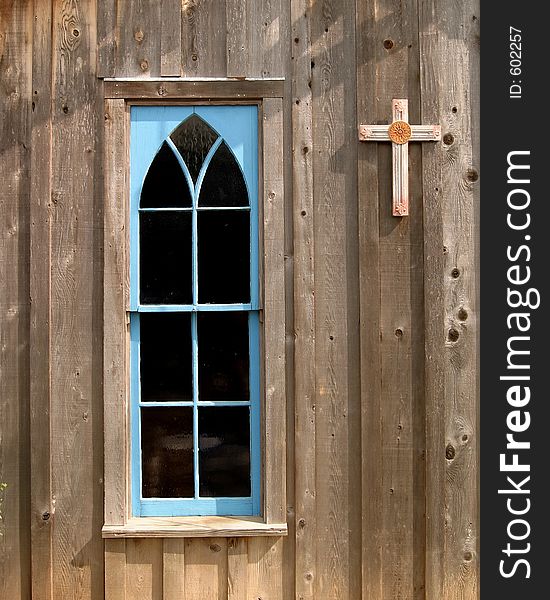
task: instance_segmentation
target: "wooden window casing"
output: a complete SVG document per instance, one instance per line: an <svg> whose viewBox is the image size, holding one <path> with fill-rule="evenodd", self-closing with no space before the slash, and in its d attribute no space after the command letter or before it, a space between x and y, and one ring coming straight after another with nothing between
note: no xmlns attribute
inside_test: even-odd
<svg viewBox="0 0 550 600"><path fill-rule="evenodd" d="M284 214L282 80L210 81L117 81L105 81L105 120L104 287L104 396L105 494L104 537L148 536L279 535L286 533L286 460L285 426L286 412L285 379ZM258 106L259 168L258 216L260 288L259 293L260 322L261 500L260 516L225 517L221 516L155 517L132 517L130 441L130 243L129 162L130 140L130 107L136 104L190 104L254 104Z"/></svg>

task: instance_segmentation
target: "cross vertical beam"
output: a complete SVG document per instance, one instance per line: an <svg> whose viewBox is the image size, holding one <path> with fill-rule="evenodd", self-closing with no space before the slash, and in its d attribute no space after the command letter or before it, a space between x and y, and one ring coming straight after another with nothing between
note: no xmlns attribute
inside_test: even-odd
<svg viewBox="0 0 550 600"><path fill-rule="evenodd" d="M392 99L392 123L388 125L359 125L359 141L392 141L392 162L393 216L407 216L409 212L408 141L439 141L441 137L441 127L437 125L410 125L408 121L408 99Z"/></svg>

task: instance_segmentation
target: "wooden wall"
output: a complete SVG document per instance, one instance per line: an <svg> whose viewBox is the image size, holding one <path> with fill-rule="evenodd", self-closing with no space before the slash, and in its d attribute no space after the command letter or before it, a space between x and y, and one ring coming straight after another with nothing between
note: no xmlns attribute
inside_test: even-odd
<svg viewBox="0 0 550 600"><path fill-rule="evenodd" d="M478 0L141 0L0 0L0 479L9 485L1 494L0 598L44 600L157 599L472 600L478 596L477 421L477 313L478 21ZM287 356L287 486L289 535L285 538L102 540L103 502L102 294L103 77L161 77L285 77ZM411 122L442 123L443 144L410 145L411 217L391 218L391 151L389 145L357 142L358 123L387 123L393 97L409 97Z"/></svg>

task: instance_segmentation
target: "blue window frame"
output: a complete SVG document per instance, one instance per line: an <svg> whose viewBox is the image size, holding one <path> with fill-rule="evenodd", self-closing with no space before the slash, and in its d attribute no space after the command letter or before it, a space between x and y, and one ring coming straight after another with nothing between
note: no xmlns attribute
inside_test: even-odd
<svg viewBox="0 0 550 600"><path fill-rule="evenodd" d="M130 119L130 314L131 480L132 514L136 516L260 515L260 356L258 240L258 107L254 105L210 106L131 106Z"/></svg>

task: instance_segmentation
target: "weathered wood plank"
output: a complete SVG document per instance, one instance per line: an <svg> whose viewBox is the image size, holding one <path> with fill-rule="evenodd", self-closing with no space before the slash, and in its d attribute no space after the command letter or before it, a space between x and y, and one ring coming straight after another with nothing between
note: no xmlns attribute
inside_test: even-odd
<svg viewBox="0 0 550 600"><path fill-rule="evenodd" d="M32 131L31 135L30 250L30 369L32 373L30 384L31 482L31 576L32 598L38 600L53 600L52 579L52 523L53 505L52 501L50 412L51 408L51 174L51 149L52 46L52 7L50 2L33 4L32 89Z"/></svg>
<svg viewBox="0 0 550 600"><path fill-rule="evenodd" d="M262 598L262 600L278 600L283 598L282 592L283 578L283 544L282 539L256 537L248 540L248 594L247 598Z"/></svg>
<svg viewBox="0 0 550 600"><path fill-rule="evenodd" d="M172 539L168 538L163 540L163 600L183 600L185 597L185 543L184 539Z"/></svg>
<svg viewBox="0 0 550 600"><path fill-rule="evenodd" d="M163 542L159 539L130 539L126 542L126 600L136 599L143 600L163 600L162 588L163 584Z"/></svg>
<svg viewBox="0 0 550 600"><path fill-rule="evenodd" d="M107 538L124 537L155 537L159 538L172 537L234 537L257 536L284 536L287 532L287 527L285 523L275 524L265 524L261 517L250 517L244 518L215 516L197 518L193 517L163 517L159 518L149 517L129 518L125 525L107 525L103 527L103 537Z"/></svg>
<svg viewBox="0 0 550 600"><path fill-rule="evenodd" d="M2 186L0 197L0 532L0 598L26 598L30 592L30 529L28 505L30 497L29 447L29 371L28 356L29 340L28 275L29 253L29 192L31 84L31 48L29 36L23 33L32 27L32 6L30 2L3 1L0 5L0 64L3 72L0 81L0 113L5 117L0 119L0 179Z"/></svg>
<svg viewBox="0 0 550 600"><path fill-rule="evenodd" d="M350 419L354 403L356 376L349 371L351 354L354 350L358 318L350 303L350 283L354 276L349 244L354 235L348 221L348 211L356 212L356 125L354 85L355 25L354 2L328 2L314 4L311 14L311 33L314 44L312 77L313 111L315 266L315 287L316 433L316 539L324 539L324 544L317 544L317 570L314 597L332 599L349 599L361 585L356 583L360 572L358 553L350 551L350 531L359 514L358 498L360 491L350 479L350 445L352 441Z"/></svg>
<svg viewBox="0 0 550 600"><path fill-rule="evenodd" d="M127 277L126 225L127 219L127 176L126 163L119 158L126 148L127 119L124 100L107 100L105 104L104 205L104 287L103 316L104 339L103 344L104 398L104 440L105 454L104 459L105 503L104 516L106 525L123 525L127 514L126 500L127 496L125 471L128 444L126 395L127 385L127 334L125 284Z"/></svg>
<svg viewBox="0 0 550 600"><path fill-rule="evenodd" d="M265 429L266 435L264 452L265 460L264 477L266 493L264 500L264 517L267 523L283 523L286 518L286 486L285 482L286 464L286 426L285 361L285 323L284 218L283 131L282 99L265 99L263 106L263 135L265 140L269 140L269 152L264 152L263 173L263 225L264 271L269 276L265 279L264 292L264 320L265 354L264 363L265 385Z"/></svg>
<svg viewBox="0 0 550 600"><path fill-rule="evenodd" d="M227 540L222 538L185 539L185 584L186 598L192 599L197 598L204 600L227 600L228 594L228 563Z"/></svg>
<svg viewBox="0 0 550 600"><path fill-rule="evenodd" d="M163 76L180 76L182 70L181 55L181 22L182 0L164 0L161 5L161 15L160 48L161 53L160 60L160 74Z"/></svg>
<svg viewBox="0 0 550 600"><path fill-rule="evenodd" d="M373 276L363 272L369 264L379 271L379 283L374 284L380 299L379 339L368 338L372 334L364 330L365 348L374 351L377 361L372 368L380 368L378 375L367 366L365 376L379 379L372 388L373 411L379 412L380 424L365 422L376 417L367 405L364 410L363 453L372 453L364 469L364 489L372 484L376 496L365 509L363 561L373 550L372 561L363 566L363 590L367 597L380 598L400 597L410 599L423 596L423 561L418 564L418 553L423 556L423 466L417 462L421 458L422 440L415 439L422 410L422 364L418 364L417 356L423 357L422 329L423 321L422 282L422 212L414 198L421 197L419 149L409 144L411 207L411 217L398 220L391 216L391 150L380 143L376 160L364 150L363 182L369 186L373 167L377 169L378 212L372 216L378 220L379 232L365 232L364 243L369 255L362 265L362 285ZM372 90L370 104L362 104L369 110L368 123L390 123L387 107L393 98L409 98L411 122L418 122L419 92L417 80L418 56L415 46L417 33L415 4L381 0L371 9L364 7L365 28L370 28L371 42L363 46L361 60L368 61L363 70L363 86ZM369 526L374 526L373 537L369 540ZM365 316L373 311L365 307ZM364 219L372 209L365 209ZM367 432L373 436L369 442Z"/></svg>
<svg viewBox="0 0 550 600"><path fill-rule="evenodd" d="M116 0L103 0L98 4L97 11L97 73L98 77L114 77L116 74L116 64L117 42L118 35L117 26L117 10L120 3Z"/></svg>
<svg viewBox="0 0 550 600"><path fill-rule="evenodd" d="M315 417L316 388L315 373L315 252L313 170L313 129L311 77L311 31L307 0L292 0L291 6L292 38L294 42L292 48L292 140L294 291L294 385L295 501L295 594L305 600L315 598L316 558L317 546L315 497L316 490L315 451L316 446Z"/></svg>
<svg viewBox="0 0 550 600"><path fill-rule="evenodd" d="M358 150L358 175L360 286L361 388L361 403L362 508L362 599L382 600L382 491L380 474L382 470L381 406L382 398L380 375L380 254L378 184L378 152L376 147L368 144L360 144ZM365 93L369 89L375 89L375 79L378 39L372 33L376 28L375 3L357 2L357 100L358 122L363 123L375 114L377 100L374 93Z"/></svg>
<svg viewBox="0 0 550 600"><path fill-rule="evenodd" d="M226 19L226 9L224 0L183 0L182 25L182 63L184 76L225 76L227 72L226 47L227 32Z"/></svg>
<svg viewBox="0 0 550 600"><path fill-rule="evenodd" d="M420 23L422 55L436 57L433 61L422 60L422 97L424 115L439 115L446 142L437 151L424 150L426 202L430 204L431 220L426 221L426 244L431 238L438 241L425 249L427 257L433 256L435 260L426 264L426 303L433 301L432 315L436 320L427 332L426 342L427 366L427 450L429 477L427 483L427 594L448 599L475 599L479 594L477 544L478 513L477 500L477 478L470 476L477 469L477 352L476 198L477 192L471 176L473 164L472 103L479 102L477 85L472 89L470 67L477 54L477 23L471 16L477 14L478 4L474 1L459 5L439 5L426 1L420 3Z"/></svg>
<svg viewBox="0 0 550 600"><path fill-rule="evenodd" d="M293 217L294 205L292 179L293 168L292 151L293 146L292 95L292 83L291 79L292 65L291 47L288 43L282 52L282 59L285 63L281 70L286 74L284 85L283 112L286 116L283 120L283 152L285 157L284 166L284 191L285 197L284 218L285 286L285 378L286 400L286 520L289 533L284 536L282 547L283 559L283 577L282 598L295 598L295 581L296 577L295 562L296 529L295 512L295 467L296 462L295 447L295 407L294 332L294 246ZM281 25L282 30L291 33L291 5L288 1L283 7Z"/></svg>
<svg viewBox="0 0 550 600"><path fill-rule="evenodd" d="M105 81L105 98L111 98L128 99L132 100L139 99L160 99L165 100L181 98L214 99L224 99L235 102L272 97L279 98L283 97L284 89L284 81L280 80L212 80L183 80L177 81L167 79L155 81L153 86L151 81Z"/></svg>
<svg viewBox="0 0 550 600"><path fill-rule="evenodd" d="M244 77L249 76L248 69L249 52L248 37L247 8L248 2L241 0L226 0L227 44L227 77Z"/></svg>
<svg viewBox="0 0 550 600"><path fill-rule="evenodd" d="M126 591L126 544L125 540L107 540L105 543L105 598L111 600L129 600Z"/></svg>
<svg viewBox="0 0 550 600"><path fill-rule="evenodd" d="M426 480L426 598L444 598L445 564L445 522L446 518L445 481L445 381L446 359L444 350L445 302L444 294L445 248L443 233L442 159L440 147L423 149L424 247L424 269L425 323L426 447L426 468L429 475ZM431 59L421 58L422 114L424 118L434 116L440 123L439 91L436 86L437 31L429 3L421 2L419 16L420 30L419 35L421 55Z"/></svg>
<svg viewBox="0 0 550 600"><path fill-rule="evenodd" d="M95 49L95 2L87 0L69 3L58 0L53 5L53 70L52 118L55 125L52 129L52 171L51 356L51 456L52 490L55 501L52 512L53 526L53 598L94 598L104 587L104 565L103 544L98 535L103 518L102 386L101 311L101 249L102 216L98 203L101 199L102 182L97 169L96 143L101 125L97 120L103 105L97 102L99 93L93 57Z"/></svg>
<svg viewBox="0 0 550 600"><path fill-rule="evenodd" d="M228 538L228 600L247 600L248 596L247 591L248 573L247 575L248 563L248 541L244 538L235 538Z"/></svg>
<svg viewBox="0 0 550 600"><path fill-rule="evenodd" d="M160 0L133 0L120 3L118 7L117 28L119 37L116 60L116 73L118 77L128 76L145 77L161 75L161 33L162 29L161 12L161 6L165 3Z"/></svg>
<svg viewBox="0 0 550 600"><path fill-rule="evenodd" d="M248 58L247 76L267 78L284 75L285 63L284 59L286 47L289 42L285 38L285 32L282 28L284 4L281 0L247 0L247 37L250 50Z"/></svg>

